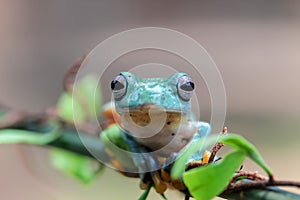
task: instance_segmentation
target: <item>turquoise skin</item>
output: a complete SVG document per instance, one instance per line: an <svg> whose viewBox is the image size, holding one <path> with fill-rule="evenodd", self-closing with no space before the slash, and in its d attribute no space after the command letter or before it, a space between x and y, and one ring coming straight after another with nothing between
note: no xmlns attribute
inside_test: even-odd
<svg viewBox="0 0 300 200"><path fill-rule="evenodd" d="M127 72L122 72L119 74L127 78L126 79L128 84L126 94L121 100L115 102L115 106L118 113L121 114L129 108L136 108L148 104L154 104L159 106L169 111L176 111L184 113L190 113L191 105L190 101L184 101L178 97L177 90L177 82L179 77L186 76L186 73L177 73L173 75L167 79L159 78L151 78L139 79L131 73Z"/></svg>
<svg viewBox="0 0 300 200"><path fill-rule="evenodd" d="M210 126L208 123L194 120L192 116L194 116L191 111L191 98L193 94L194 84L189 76L184 73L176 73L166 79L160 78L148 78L140 79L131 73L127 72L121 72L111 83L115 107L121 118L121 125L118 135L120 139L116 139L116 133L112 139L106 130L101 134L101 138L111 142L122 149L133 152L132 158L129 162L133 162L138 169L138 173L142 174L146 172L158 170L165 165L171 164L177 156L192 143L206 136L210 133ZM199 150L197 154L191 156L191 160L201 160L203 151ZM112 147L107 142L103 142L108 149ZM163 163L160 158L166 158ZM124 147L124 141L126 141L126 147ZM169 163L164 163L166 159ZM123 163L124 167L127 164Z"/></svg>

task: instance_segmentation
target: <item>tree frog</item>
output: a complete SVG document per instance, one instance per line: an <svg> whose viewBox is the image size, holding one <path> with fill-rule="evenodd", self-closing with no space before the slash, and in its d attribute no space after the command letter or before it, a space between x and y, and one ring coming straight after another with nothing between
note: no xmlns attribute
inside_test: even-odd
<svg viewBox="0 0 300 200"><path fill-rule="evenodd" d="M154 171L164 166L167 161L172 161L193 142L207 136L210 132L210 126L207 122L197 121L191 111L191 100L194 91L195 85L190 76L185 73L176 73L167 78L144 78L140 79L130 72L120 72L111 83L111 88L114 100L114 104L118 117L120 131L112 136L105 131L102 132L101 137L104 141L109 141L124 149L136 153L132 155L132 161L141 175L150 171L155 187L157 182ZM113 149L107 142L104 143L108 149ZM198 158L190 158L193 159L202 159L198 157L203 153L197 153ZM165 190L156 188L160 194Z"/></svg>

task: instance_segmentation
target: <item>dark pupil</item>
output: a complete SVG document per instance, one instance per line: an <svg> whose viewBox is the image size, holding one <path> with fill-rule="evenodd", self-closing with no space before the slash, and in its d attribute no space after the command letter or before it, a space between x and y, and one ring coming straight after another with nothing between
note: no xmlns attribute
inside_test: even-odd
<svg viewBox="0 0 300 200"><path fill-rule="evenodd" d="M124 88L124 85L120 82L117 80L113 80L111 83L111 89L114 90L119 90Z"/></svg>
<svg viewBox="0 0 300 200"><path fill-rule="evenodd" d="M181 89L185 91L193 91L194 89L194 83L192 82L187 82L180 86Z"/></svg>

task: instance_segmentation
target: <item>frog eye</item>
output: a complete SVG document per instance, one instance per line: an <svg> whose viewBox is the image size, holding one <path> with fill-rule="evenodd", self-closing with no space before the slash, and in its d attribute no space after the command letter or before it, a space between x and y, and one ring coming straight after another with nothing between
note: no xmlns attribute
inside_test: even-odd
<svg viewBox="0 0 300 200"><path fill-rule="evenodd" d="M189 76L185 75L180 77L179 77L177 85L177 89L179 97L184 101L189 101L191 98L193 94L194 86L194 84L192 80Z"/></svg>
<svg viewBox="0 0 300 200"><path fill-rule="evenodd" d="M124 95L126 94L127 88L127 82L126 78L122 75L118 75L111 83L111 87L115 100L121 100Z"/></svg>

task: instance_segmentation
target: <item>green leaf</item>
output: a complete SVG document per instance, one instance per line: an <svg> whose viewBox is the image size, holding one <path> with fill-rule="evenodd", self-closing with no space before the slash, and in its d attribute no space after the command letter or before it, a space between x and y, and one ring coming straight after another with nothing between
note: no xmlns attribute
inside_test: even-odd
<svg viewBox="0 0 300 200"><path fill-rule="evenodd" d="M120 127L119 129L118 125L114 124L109 127L108 128L101 132L100 137L107 150L111 151L112 155L114 155L115 159L119 161L125 169L130 170L134 170L135 165L132 158L132 155L127 152L131 149L126 140L125 136L121 132Z"/></svg>
<svg viewBox="0 0 300 200"><path fill-rule="evenodd" d="M18 129L4 129L0 130L0 144L12 144L21 143L37 145L44 145L52 142L57 139L60 135L59 129L56 125L55 127L50 130L50 131L46 133L42 133L24 130Z"/></svg>
<svg viewBox="0 0 300 200"><path fill-rule="evenodd" d="M63 172L82 181L84 183L88 183L93 180L100 171L102 168L100 164L93 161L89 158L72 152L56 148L51 150L50 155L52 165L58 170Z"/></svg>
<svg viewBox="0 0 300 200"><path fill-rule="evenodd" d="M62 119L67 121L70 123L74 123L74 121L75 119L77 123L84 122L86 118L86 114L84 108L79 101L75 98L74 99L70 93L63 93L60 97L57 104L58 114Z"/></svg>
<svg viewBox="0 0 300 200"><path fill-rule="evenodd" d="M151 187L148 187L138 199L139 200L146 200L148 196L151 189Z"/></svg>
<svg viewBox="0 0 300 200"><path fill-rule="evenodd" d="M76 84L72 94L68 92L63 93L60 97L57 104L59 116L70 123L82 123L89 120L95 120L99 114L102 103L102 99L101 90L95 77L90 74L82 79Z"/></svg>
<svg viewBox="0 0 300 200"><path fill-rule="evenodd" d="M220 137L219 141L236 149L239 150L245 151L248 157L258 164L268 175L272 175L272 173L271 169L267 166L262 157L259 153L255 146L246 140L246 139L239 135L230 133L228 135L224 135Z"/></svg>
<svg viewBox="0 0 300 200"><path fill-rule="evenodd" d="M166 200L167 200L167 199L164 193L163 193L161 194L160 194L163 199Z"/></svg>
<svg viewBox="0 0 300 200"><path fill-rule="evenodd" d="M186 163L190 157L192 155L202 149L203 150L207 149L210 146L216 143L217 142L223 143L243 152L250 158L265 170L268 175L269 175L273 174L269 167L265 164L261 156L255 147L245 139L241 136L236 134L230 133L231 134L223 135L216 135L201 139L198 141L190 145L183 153L175 163L171 174L174 179L179 178L183 173L185 171Z"/></svg>
<svg viewBox="0 0 300 200"><path fill-rule="evenodd" d="M171 172L172 178L178 178L182 176L185 184L188 188L191 193L196 199L205 200L212 198L221 192L228 184L235 171L241 164L245 157L249 157L254 161L260 166L270 175L272 174L271 170L268 167L264 162L261 156L255 147L241 136L234 134L227 134L229 135L213 136L202 139L190 145L183 153L175 163ZM185 172L186 163L193 154L205 149L206 149L217 141L230 146L236 149L235 151L231 153L226 155L222 160L215 163L211 163L206 166L201 167Z"/></svg>
<svg viewBox="0 0 300 200"><path fill-rule="evenodd" d="M192 155L200 150L204 150L208 148L210 146L214 144L219 140L217 139L221 136L215 135L209 137L200 139L199 141L193 143L186 148L180 156L175 162L171 172L171 175L173 179L177 179L181 177L185 170L187 162L191 156Z"/></svg>
<svg viewBox="0 0 300 200"><path fill-rule="evenodd" d="M143 193L138 199L139 200L146 200L152 187L152 185L150 185ZM161 197L165 200L167 200L166 196L164 194L160 194Z"/></svg>
<svg viewBox="0 0 300 200"><path fill-rule="evenodd" d="M101 89L98 85L98 81L96 77L92 75L88 75L79 81L78 85L76 85L75 91L73 97L76 97L80 101L82 106L84 106L86 114L88 115L90 119L92 119L96 116L97 117L100 111L100 109L102 105L102 96Z"/></svg>
<svg viewBox="0 0 300 200"><path fill-rule="evenodd" d="M216 163L201 167L193 169L188 171L183 174L183 179L185 184L188 188L193 197L198 200L209 200L211 199L223 191L224 189L229 183L237 168L239 168L243 161L246 155L244 151L238 150L232 152L227 155L220 161Z"/></svg>

